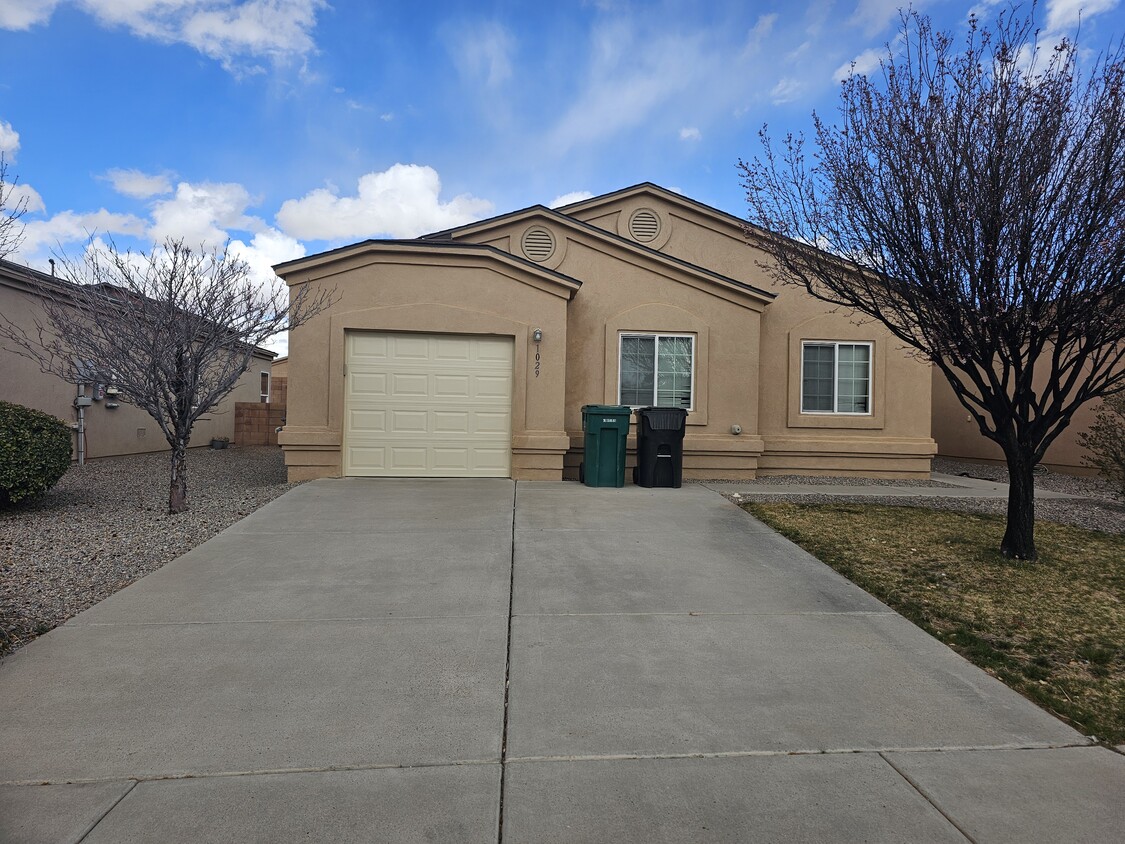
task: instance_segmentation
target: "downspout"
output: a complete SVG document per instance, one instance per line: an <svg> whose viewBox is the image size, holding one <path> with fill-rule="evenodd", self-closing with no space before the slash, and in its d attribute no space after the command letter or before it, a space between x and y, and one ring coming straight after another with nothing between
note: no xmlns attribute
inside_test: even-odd
<svg viewBox="0 0 1125 844"><path fill-rule="evenodd" d="M78 467L84 466L85 460L85 424L84 417L85 405L79 400L84 398L84 385L78 383L75 404L77 415L77 445L76 450Z"/></svg>

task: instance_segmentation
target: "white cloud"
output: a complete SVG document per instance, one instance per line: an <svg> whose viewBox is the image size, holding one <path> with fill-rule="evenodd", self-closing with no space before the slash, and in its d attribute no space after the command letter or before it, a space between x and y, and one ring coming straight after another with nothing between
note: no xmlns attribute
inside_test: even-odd
<svg viewBox="0 0 1125 844"><path fill-rule="evenodd" d="M172 188L168 174L147 174L135 169L111 169L103 177L111 182L115 191L124 195L141 199L145 199L171 192Z"/></svg>
<svg viewBox="0 0 1125 844"><path fill-rule="evenodd" d="M10 187L7 196L7 205L9 209L20 208L22 206L27 213L45 212L46 207L39 193L29 185L17 183Z"/></svg>
<svg viewBox="0 0 1125 844"><path fill-rule="evenodd" d="M719 59L700 33L685 35L675 32L637 32L629 20L618 20L595 31L591 48L593 58L586 72L589 83L548 134L547 146L555 154L564 153L575 147L602 140L650 121L655 113L686 92L694 92L708 85Z"/></svg>
<svg viewBox="0 0 1125 844"><path fill-rule="evenodd" d="M71 0L106 27L124 27L138 37L169 43L183 43L220 62L228 69L255 70L238 66L245 58L267 58L280 62L309 54L316 49L311 32L316 26L316 14L327 5L325 0L170 0ZM25 29L32 25L47 22L60 0L1 0L0 5L0 28Z"/></svg>
<svg viewBox="0 0 1125 844"><path fill-rule="evenodd" d="M395 114L392 112L388 112L380 114L380 120L384 122L392 122L395 118Z"/></svg>
<svg viewBox="0 0 1125 844"><path fill-rule="evenodd" d="M746 43L743 50L744 54L755 52L760 48L763 40L769 37L779 16L776 12L771 14L760 15L753 28L749 32Z"/></svg>
<svg viewBox="0 0 1125 844"><path fill-rule="evenodd" d="M249 265L251 281L271 289L285 289L285 284L276 275L273 270L274 265L303 257L307 254L306 248L297 240L273 228L269 228L255 234L249 245L241 240L232 240L228 247L230 254L242 259ZM264 343L264 347L281 355L288 355L288 332L282 332Z"/></svg>
<svg viewBox="0 0 1125 844"><path fill-rule="evenodd" d="M557 208L592 198L593 195L590 191L575 191L566 193L556 197L547 205L551 208Z"/></svg>
<svg viewBox="0 0 1125 844"><path fill-rule="evenodd" d="M410 164L396 164L385 171L367 173L359 179L356 196L338 197L334 190L322 188L312 191L302 198L286 200L277 214L278 224L286 233L298 238L329 240L366 238L384 234L399 238L411 238L423 233L461 225L480 218L493 210L492 202L464 194L444 203L440 201L441 182L438 173L430 167Z"/></svg>
<svg viewBox="0 0 1125 844"><path fill-rule="evenodd" d="M143 236L145 232L145 221L133 215L110 212L103 208L95 212L78 214L72 211L61 212L45 220L34 220L27 222L24 228L24 239L16 254L28 262L37 258L41 259L57 247L64 247L68 244L87 240L96 234L109 235Z"/></svg>
<svg viewBox="0 0 1125 844"><path fill-rule="evenodd" d="M771 90L769 95L772 103L778 105L790 102L796 99L805 87L804 83L799 80L789 77L784 77Z"/></svg>
<svg viewBox="0 0 1125 844"><path fill-rule="evenodd" d="M872 36L884 31L892 21L898 20L899 10L911 5L903 0L859 0L849 22L862 28L866 35ZM924 0L918 0L912 4L914 9L921 9L925 4Z"/></svg>
<svg viewBox="0 0 1125 844"><path fill-rule="evenodd" d="M169 237L182 238L189 246L221 247L228 239L227 229L256 232L267 228L262 220L244 215L245 211L252 203L251 197L244 187L236 183L204 183L194 184L183 182L177 185L174 197L155 202L152 209L152 223L148 230L149 236L155 243Z"/></svg>
<svg viewBox="0 0 1125 844"><path fill-rule="evenodd" d="M860 76L867 75L879 67L880 61L887 54L885 49L871 48L859 54L850 62L844 64L835 70L833 77L834 81L841 82L853 75Z"/></svg>
<svg viewBox="0 0 1125 844"><path fill-rule="evenodd" d="M679 137L681 140L697 142L702 140L702 134L697 127L685 127L680 129L679 133Z"/></svg>
<svg viewBox="0 0 1125 844"><path fill-rule="evenodd" d="M459 70L474 83L480 81L492 88L512 78L512 63L511 56L515 48L515 39L503 25L494 21L483 21L469 26L458 26L450 40L449 48L453 59Z"/></svg>
<svg viewBox="0 0 1125 844"><path fill-rule="evenodd" d="M1118 0L1050 0L1047 4L1047 20L1046 29L1050 32L1054 33L1075 28L1079 23L1101 13L1114 9L1118 4Z"/></svg>
<svg viewBox="0 0 1125 844"><path fill-rule="evenodd" d="M17 30L26 30L35 25L46 22L50 17L59 0L3 0L0 4L0 29Z"/></svg>
<svg viewBox="0 0 1125 844"><path fill-rule="evenodd" d="M13 128L11 124L5 121L0 121L0 153L3 153L9 160L13 160L20 146L20 134Z"/></svg>
<svg viewBox="0 0 1125 844"><path fill-rule="evenodd" d="M281 287L283 283L278 278L272 268L277 264L303 257L308 253L305 247L295 239L273 228L269 228L255 234L248 245L244 240L231 240L227 247L230 254L246 262L250 269L250 278L258 284L273 288Z"/></svg>
<svg viewBox="0 0 1125 844"><path fill-rule="evenodd" d="M309 32L315 27L317 11L325 5L323 0L252 0L244 3L223 8L195 12L184 19L181 29L182 39L206 55L228 64L232 57L244 54L280 59L292 54L303 55L312 51L315 45Z"/></svg>

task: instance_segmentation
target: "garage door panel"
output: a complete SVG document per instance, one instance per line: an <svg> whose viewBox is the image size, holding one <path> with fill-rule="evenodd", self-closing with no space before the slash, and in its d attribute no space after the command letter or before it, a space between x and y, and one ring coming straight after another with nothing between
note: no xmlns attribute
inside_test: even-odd
<svg viewBox="0 0 1125 844"><path fill-rule="evenodd" d="M348 352L349 360L358 363L369 361L387 360L389 357L390 339L387 335L369 334L367 335L353 335L350 339Z"/></svg>
<svg viewBox="0 0 1125 844"><path fill-rule="evenodd" d="M346 339L347 369L345 404L345 473L350 475L449 476L509 476L511 457L511 398L513 346L511 338L437 335L401 335L350 331Z"/></svg>
<svg viewBox="0 0 1125 844"><path fill-rule="evenodd" d="M472 339L451 337L440 337L435 339L435 349L434 356L435 360L450 361L471 362L473 358L474 343Z"/></svg>
<svg viewBox="0 0 1125 844"><path fill-rule="evenodd" d="M395 359L425 361L430 359L430 338L422 335L394 335L390 348L390 352Z"/></svg>
<svg viewBox="0 0 1125 844"><path fill-rule="evenodd" d="M430 392L428 377L425 373L391 373L390 378L391 387L388 396L392 398L413 398L426 397Z"/></svg>
<svg viewBox="0 0 1125 844"><path fill-rule="evenodd" d="M467 435L471 432L470 423L470 414L466 411L435 411L433 417L433 432L440 435L457 434Z"/></svg>
<svg viewBox="0 0 1125 844"><path fill-rule="evenodd" d="M350 446L347 450L348 464L356 470L367 470L380 471L386 468L386 459L385 448L377 446Z"/></svg>
<svg viewBox="0 0 1125 844"><path fill-rule="evenodd" d="M384 397L387 393L387 375L383 373L356 372L353 376L352 383L352 394L357 397Z"/></svg>
<svg viewBox="0 0 1125 844"><path fill-rule="evenodd" d="M433 388L434 397L444 400L453 399L467 401L471 399L470 386L471 379L469 375L436 374L434 377Z"/></svg>
<svg viewBox="0 0 1125 844"><path fill-rule="evenodd" d="M474 461L473 468L478 471L508 470L510 459L510 449L486 449L478 448L473 451Z"/></svg>
<svg viewBox="0 0 1125 844"><path fill-rule="evenodd" d="M450 471L460 473L468 471L470 467L470 449L464 446L435 446L432 451L433 459L433 468L438 471Z"/></svg>
<svg viewBox="0 0 1125 844"><path fill-rule="evenodd" d="M401 410L390 410L391 425L387 433L392 434L424 434L430 429L427 411Z"/></svg>
<svg viewBox="0 0 1125 844"><path fill-rule="evenodd" d="M348 425L350 430L357 431L363 431L368 437L372 434L386 434L386 411L381 410L353 409L348 413Z"/></svg>
<svg viewBox="0 0 1125 844"><path fill-rule="evenodd" d="M387 471L401 471L424 470L428 468L428 449L420 446L401 446L392 444L387 447Z"/></svg>
<svg viewBox="0 0 1125 844"><path fill-rule="evenodd" d="M498 376L477 376L474 380L474 387L473 394L476 399L494 399L507 398L510 394L510 378Z"/></svg>
<svg viewBox="0 0 1125 844"><path fill-rule="evenodd" d="M474 423L473 430L478 433L485 433L506 434L510 429L510 414L503 412L491 412L479 411L472 415Z"/></svg>

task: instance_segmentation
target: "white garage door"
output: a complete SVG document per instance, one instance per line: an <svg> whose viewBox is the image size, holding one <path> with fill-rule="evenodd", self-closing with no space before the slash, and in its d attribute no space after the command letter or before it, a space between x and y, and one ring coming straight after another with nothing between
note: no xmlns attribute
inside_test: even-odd
<svg viewBox="0 0 1125 844"><path fill-rule="evenodd" d="M510 477L511 388L513 357L513 339L481 336L401 334L349 331L346 344L344 467L348 476Z"/></svg>

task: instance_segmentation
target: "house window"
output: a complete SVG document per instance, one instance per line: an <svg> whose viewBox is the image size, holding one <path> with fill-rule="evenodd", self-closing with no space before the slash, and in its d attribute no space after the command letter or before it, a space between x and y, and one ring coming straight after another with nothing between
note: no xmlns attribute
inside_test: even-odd
<svg viewBox="0 0 1125 844"><path fill-rule="evenodd" d="M263 370L260 374L260 399L261 403L268 403L270 396L270 373Z"/></svg>
<svg viewBox="0 0 1125 844"><path fill-rule="evenodd" d="M871 379L872 343L821 342L802 343L801 413L871 414Z"/></svg>
<svg viewBox="0 0 1125 844"><path fill-rule="evenodd" d="M633 407L652 406L672 406L692 410L693 404L694 336L657 334L621 334L620 338L619 403Z"/></svg>

